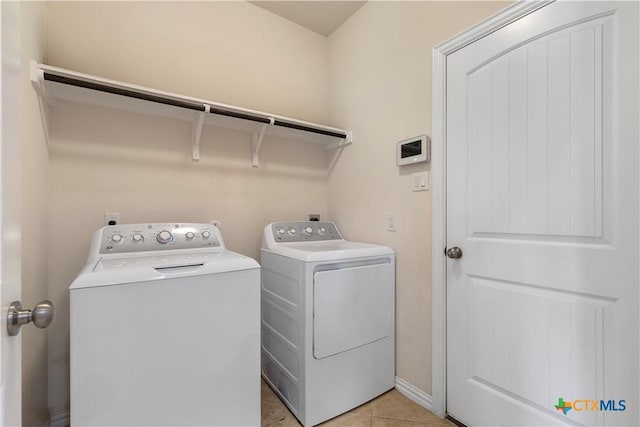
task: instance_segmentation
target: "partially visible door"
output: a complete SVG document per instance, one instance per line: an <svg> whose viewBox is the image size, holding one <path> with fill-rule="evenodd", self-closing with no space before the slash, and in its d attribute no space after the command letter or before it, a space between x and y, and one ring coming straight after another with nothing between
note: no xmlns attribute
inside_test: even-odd
<svg viewBox="0 0 640 427"><path fill-rule="evenodd" d="M447 57L447 247L460 247L462 257L447 260L447 412L467 425L639 425L639 261L638 38L638 2L566 2L554 2L453 53Z"/></svg>
<svg viewBox="0 0 640 427"><path fill-rule="evenodd" d="M0 426L21 426L21 340L20 335L9 337L6 328L7 308L12 301L20 300L21 293L20 202L20 142L19 137L20 87L19 2L10 2L2 1L0 5L0 55L2 63L0 69L0 256L0 301L1 305L0 318Z"/></svg>

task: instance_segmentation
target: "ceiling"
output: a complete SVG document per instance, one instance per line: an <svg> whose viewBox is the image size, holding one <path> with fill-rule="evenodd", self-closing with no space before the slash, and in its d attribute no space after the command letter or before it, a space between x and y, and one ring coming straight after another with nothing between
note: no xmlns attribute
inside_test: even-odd
<svg viewBox="0 0 640 427"><path fill-rule="evenodd" d="M367 2L365 1L305 1L249 1L249 2L284 18L325 36L329 35L342 24L361 7Z"/></svg>

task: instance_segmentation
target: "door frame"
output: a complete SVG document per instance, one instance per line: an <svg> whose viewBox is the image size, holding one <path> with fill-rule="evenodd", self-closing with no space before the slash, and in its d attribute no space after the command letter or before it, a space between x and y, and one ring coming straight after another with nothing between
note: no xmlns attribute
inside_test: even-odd
<svg viewBox="0 0 640 427"><path fill-rule="evenodd" d="M431 170L433 183L432 188L432 412L441 417L446 416L446 315L446 257L444 251L447 243L446 228L446 146L447 142L446 127L446 88L447 56L484 37L553 2L555 0L531 1L520 0L469 29L434 47L432 54L432 150Z"/></svg>

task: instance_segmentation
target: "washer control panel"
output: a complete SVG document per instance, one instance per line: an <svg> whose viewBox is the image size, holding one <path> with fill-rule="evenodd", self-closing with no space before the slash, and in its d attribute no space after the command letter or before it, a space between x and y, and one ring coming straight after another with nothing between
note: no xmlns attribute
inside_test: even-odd
<svg viewBox="0 0 640 427"><path fill-rule="evenodd" d="M163 250L207 248L223 247L222 239L218 229L213 224L182 223L155 223L151 224L126 224L103 227L100 237L100 254L115 253L121 253Z"/></svg>
<svg viewBox="0 0 640 427"><path fill-rule="evenodd" d="M299 222L280 222L272 224L273 237L276 242L291 242L314 241L337 240L343 239L334 223L329 222L309 221L301 221Z"/></svg>

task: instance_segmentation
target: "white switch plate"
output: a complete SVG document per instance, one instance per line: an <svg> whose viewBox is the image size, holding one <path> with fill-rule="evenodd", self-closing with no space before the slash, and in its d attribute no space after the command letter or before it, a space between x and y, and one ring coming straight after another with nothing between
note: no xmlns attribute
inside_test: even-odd
<svg viewBox="0 0 640 427"><path fill-rule="evenodd" d="M429 188L429 179L428 170L423 172L419 172L412 175L413 181L413 192L422 191L427 191Z"/></svg>
<svg viewBox="0 0 640 427"><path fill-rule="evenodd" d="M397 230L396 217L394 214L387 214L385 218L386 226L386 230L391 232L395 232Z"/></svg>

